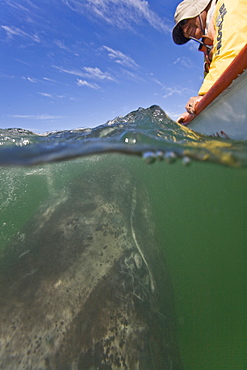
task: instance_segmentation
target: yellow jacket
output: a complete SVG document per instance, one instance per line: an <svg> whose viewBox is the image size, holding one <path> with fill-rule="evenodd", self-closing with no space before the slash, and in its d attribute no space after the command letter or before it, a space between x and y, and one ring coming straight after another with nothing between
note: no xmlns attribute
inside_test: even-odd
<svg viewBox="0 0 247 370"><path fill-rule="evenodd" d="M240 51L247 43L247 0L218 0L214 14L213 19L215 30L215 34L213 48L213 56L209 71L205 78L203 83L199 91L199 95L204 95L221 75L222 73L229 65Z"/></svg>

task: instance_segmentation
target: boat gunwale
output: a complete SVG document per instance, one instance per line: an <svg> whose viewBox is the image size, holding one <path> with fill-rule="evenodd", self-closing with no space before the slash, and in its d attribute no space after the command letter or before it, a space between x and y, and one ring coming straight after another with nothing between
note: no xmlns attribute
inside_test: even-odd
<svg viewBox="0 0 247 370"><path fill-rule="evenodd" d="M237 79L247 68L247 43L235 58L209 90L198 103L195 110L195 114L191 115L191 113L188 117L183 123L184 125L188 125L207 107L223 92L231 85L233 81Z"/></svg>

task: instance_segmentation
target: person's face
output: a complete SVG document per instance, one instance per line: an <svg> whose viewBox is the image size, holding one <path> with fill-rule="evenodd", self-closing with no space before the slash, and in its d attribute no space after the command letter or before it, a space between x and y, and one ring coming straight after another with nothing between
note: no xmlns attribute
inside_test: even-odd
<svg viewBox="0 0 247 370"><path fill-rule="evenodd" d="M201 28L201 25L199 16L193 18L191 18L184 21L184 23L181 28L182 28L183 33L186 38L195 37L193 38L199 39L203 36L203 32Z"/></svg>

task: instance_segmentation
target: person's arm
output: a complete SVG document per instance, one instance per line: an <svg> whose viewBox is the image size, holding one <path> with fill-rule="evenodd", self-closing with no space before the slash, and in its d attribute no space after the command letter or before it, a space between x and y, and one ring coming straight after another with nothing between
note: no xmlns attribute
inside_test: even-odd
<svg viewBox="0 0 247 370"><path fill-rule="evenodd" d="M191 97L187 103L185 107L188 113L193 115L194 114L196 113L196 109L197 105L202 98L204 97L202 96L197 96L195 97Z"/></svg>
<svg viewBox="0 0 247 370"><path fill-rule="evenodd" d="M183 125L187 125L187 121L190 120L191 115L187 112L186 112L182 114L181 114L177 120L176 122L181 124Z"/></svg>
<svg viewBox="0 0 247 370"><path fill-rule="evenodd" d="M199 102L203 97L204 96L197 96L195 97L191 97L187 103L185 109L186 107L187 112L186 112L179 116L179 117L176 122L181 124L183 125L187 125L187 122L190 121L191 117L192 116L196 113L196 109L197 105Z"/></svg>

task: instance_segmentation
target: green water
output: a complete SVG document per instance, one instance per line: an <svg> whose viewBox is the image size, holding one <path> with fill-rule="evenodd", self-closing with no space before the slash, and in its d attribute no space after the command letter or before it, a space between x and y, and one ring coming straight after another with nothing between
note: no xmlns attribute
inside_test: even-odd
<svg viewBox="0 0 247 370"><path fill-rule="evenodd" d="M113 159L128 166L147 187L151 200L154 219L157 227L157 231L171 275L174 287L179 342L185 370L220 370L247 369L247 297L246 293L247 271L246 265L247 255L247 201L246 197L247 181L247 170L226 168L218 165L194 162L188 168L179 163L170 166L162 162L147 166L141 159L117 155L102 156L31 168L7 168L1 171L1 248L5 247L13 234L18 233L23 225L30 220L37 209L47 197L61 191L68 181L79 174L87 167L93 168L95 160L98 166L110 166Z"/></svg>
<svg viewBox="0 0 247 370"><path fill-rule="evenodd" d="M202 163L195 163L189 168L184 168L180 165L170 166L159 165L143 169L152 199L155 220L159 236L162 241L164 252L171 268L176 300L179 336L185 369L247 369L247 351L246 347L247 339L247 298L246 294L247 274L246 264L247 254L247 230L246 226L247 212L246 190L247 186L247 171L230 169L219 166Z"/></svg>

